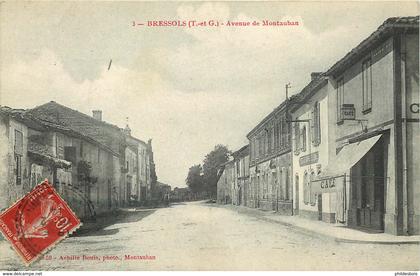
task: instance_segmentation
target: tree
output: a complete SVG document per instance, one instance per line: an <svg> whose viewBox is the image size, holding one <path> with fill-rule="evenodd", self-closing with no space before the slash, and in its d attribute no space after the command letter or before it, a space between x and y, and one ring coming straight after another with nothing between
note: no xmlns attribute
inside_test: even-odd
<svg viewBox="0 0 420 276"><path fill-rule="evenodd" d="M186 183L191 191L194 193L198 193L203 191L204 189L202 172L202 168L201 165L195 165L191 167L190 166L186 182Z"/></svg>
<svg viewBox="0 0 420 276"><path fill-rule="evenodd" d="M203 178L205 186L205 190L213 197L215 197L217 192L217 172L221 164L225 163L228 159L231 152L226 146L220 144L215 146L214 150L205 156L203 163Z"/></svg>

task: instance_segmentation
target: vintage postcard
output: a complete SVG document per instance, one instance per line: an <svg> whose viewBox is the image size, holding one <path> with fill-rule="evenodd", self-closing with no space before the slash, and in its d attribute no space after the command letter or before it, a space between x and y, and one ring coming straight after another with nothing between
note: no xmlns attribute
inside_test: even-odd
<svg viewBox="0 0 420 276"><path fill-rule="evenodd" d="M420 269L420 148L419 25L420 5L417 1L19 1L0 1L0 233L0 271L392 271L401 275L415 275Z"/></svg>

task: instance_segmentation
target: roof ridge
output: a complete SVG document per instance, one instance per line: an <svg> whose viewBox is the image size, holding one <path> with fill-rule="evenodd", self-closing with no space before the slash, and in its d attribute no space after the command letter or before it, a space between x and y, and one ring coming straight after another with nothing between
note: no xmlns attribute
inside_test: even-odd
<svg viewBox="0 0 420 276"><path fill-rule="evenodd" d="M415 16L399 17L391 17L386 19L380 26L364 39L349 51L341 58L337 61L331 66L329 68L326 72L327 76L328 75L335 71L346 63L350 59L355 55L360 54L364 47L369 47L369 43L375 43L370 41L382 35L387 34L386 32L390 30L388 29L403 27L398 24L401 24L407 27L419 28L419 21L420 15Z"/></svg>
<svg viewBox="0 0 420 276"><path fill-rule="evenodd" d="M115 125L106 121L98 120L82 112L77 110L61 104L55 101L51 101L35 107L28 110L35 110L49 104L54 104L60 107L64 108L73 112L81 115L96 123L100 123L106 126L115 128L121 131L124 128L121 128L117 125Z"/></svg>

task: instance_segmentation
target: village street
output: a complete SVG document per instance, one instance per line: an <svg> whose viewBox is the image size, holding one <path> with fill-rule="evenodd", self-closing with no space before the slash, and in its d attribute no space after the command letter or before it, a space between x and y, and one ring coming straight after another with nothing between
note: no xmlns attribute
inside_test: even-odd
<svg viewBox="0 0 420 276"><path fill-rule="evenodd" d="M237 212L231 209L214 204L208 204L201 202L175 204L168 208L149 210L131 210L123 220L99 230L68 238L53 249L46 258L33 264L27 269L23 266L21 261L4 240L0 241L0 270L28 269L32 270L395 270L419 270L419 245L393 245L338 243L333 241L320 239L294 232L292 228L261 220L254 216ZM126 260L124 255L139 256L149 256L149 260L134 259ZM104 261L104 256L109 259ZM83 255L87 256L83 261Z"/></svg>

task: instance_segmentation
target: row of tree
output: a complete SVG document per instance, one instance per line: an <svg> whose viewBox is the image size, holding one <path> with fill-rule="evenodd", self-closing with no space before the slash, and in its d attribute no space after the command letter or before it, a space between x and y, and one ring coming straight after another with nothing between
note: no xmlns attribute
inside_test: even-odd
<svg viewBox="0 0 420 276"><path fill-rule="evenodd" d="M215 198L217 193L217 184L218 178L217 174L221 164L225 163L228 159L231 152L226 146L220 144L215 146L213 150L205 156L202 164L193 165L193 166L189 168L188 177L187 175L186 183L191 191L198 194L205 193L211 197L211 198Z"/></svg>

